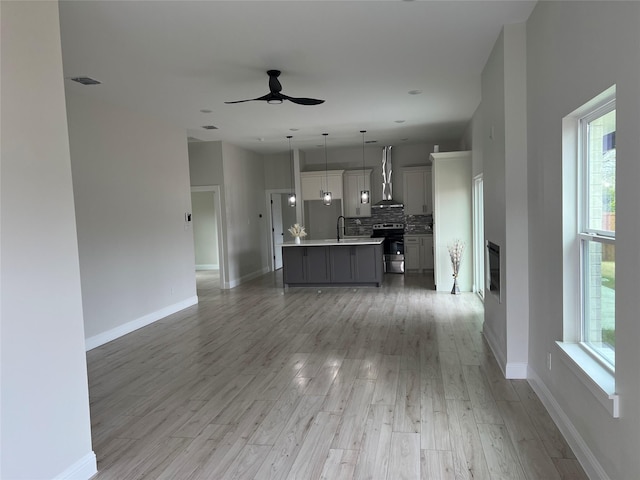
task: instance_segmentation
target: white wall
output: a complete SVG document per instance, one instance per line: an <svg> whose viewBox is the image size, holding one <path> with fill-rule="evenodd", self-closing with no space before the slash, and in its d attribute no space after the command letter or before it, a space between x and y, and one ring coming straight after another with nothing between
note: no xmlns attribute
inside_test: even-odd
<svg viewBox="0 0 640 480"><path fill-rule="evenodd" d="M188 151L190 178L190 182L192 186L202 186L223 185L222 142L213 140L210 142L190 142L188 145Z"/></svg>
<svg viewBox="0 0 640 480"><path fill-rule="evenodd" d="M260 275L268 271L269 241L265 200L265 170L264 157L253 152L223 142L194 142L189 144L189 158L191 186L221 185L221 201L222 217L217 224L224 236L222 244L222 284L224 288L231 288Z"/></svg>
<svg viewBox="0 0 640 480"><path fill-rule="evenodd" d="M227 267L228 278L224 280L232 287L242 282L268 272L268 230L264 196L265 189L264 168L262 156L227 143L222 143L223 160L225 207L227 247Z"/></svg>
<svg viewBox="0 0 640 480"><path fill-rule="evenodd" d="M292 172L291 161L288 150L285 154L276 154L263 156L265 179L265 190L292 189Z"/></svg>
<svg viewBox="0 0 640 480"><path fill-rule="evenodd" d="M87 479L96 471L96 458L92 452L81 292L68 137L65 109L57 2L1 2L0 6L1 28L1 189L1 311L1 367L0 432L1 452L0 477L4 479L50 479L60 475L64 478Z"/></svg>
<svg viewBox="0 0 640 480"><path fill-rule="evenodd" d="M575 441L581 441L579 455L594 478L618 480L635 479L640 471L640 376L637 371L640 364L640 323L638 319L638 286L640 282L640 219L638 215L640 166L640 2L539 2L527 23L528 149L530 304L530 376L553 403L556 415ZM561 119L613 84L617 84L617 127L616 344L616 390L620 397L620 419L614 419L556 355L554 341L562 339L563 326L562 283L562 153ZM554 354L551 372L546 367L547 352Z"/></svg>
<svg viewBox="0 0 640 480"><path fill-rule="evenodd" d="M528 353L528 256L527 195L526 82L526 32L524 23L505 26L496 43L482 74L482 95L481 112L474 117L482 117L481 130L477 133L483 149L481 160L483 171L485 209L485 235L488 240L500 246L501 268L501 292L500 299L491 294L485 295L485 318L484 331L501 367L509 378L526 378Z"/></svg>
<svg viewBox="0 0 640 480"><path fill-rule="evenodd" d="M156 120L119 107L93 100L89 94L75 94L73 86L67 86L67 102L71 155L78 233L85 327L88 348L94 347L197 302L195 284L193 240L191 225L185 222L185 213L191 211L187 145L185 132Z"/></svg>
<svg viewBox="0 0 640 480"><path fill-rule="evenodd" d="M432 160L433 189L434 201L433 209L434 229L433 233L434 255L434 277L437 291L451 292L453 284L451 260L448 248L455 240L460 240L466 245L458 274L458 285L461 292L472 292L473 278L472 233L472 195L471 154L468 150L464 152L434 153L430 156Z"/></svg>
<svg viewBox="0 0 640 480"><path fill-rule="evenodd" d="M504 137L505 127L504 66L504 32L502 32L496 42L482 73L482 95L481 108L482 122L483 175L485 238L501 247L501 290L505 281L504 258L504 248L506 240L506 230L505 169L505 144ZM483 330L490 343L503 370L505 370L507 350L507 329L506 306L500 303L488 290L485 294L485 318Z"/></svg>

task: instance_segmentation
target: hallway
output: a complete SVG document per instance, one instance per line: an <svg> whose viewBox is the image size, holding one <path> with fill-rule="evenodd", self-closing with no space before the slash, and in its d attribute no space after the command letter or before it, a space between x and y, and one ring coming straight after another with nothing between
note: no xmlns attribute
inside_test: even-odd
<svg viewBox="0 0 640 480"><path fill-rule="evenodd" d="M199 304L88 352L93 448L98 458L98 479L276 479L487 479L529 480L586 479L571 450L526 381L505 381L482 335L482 304L474 294L451 295L433 292L425 275L386 275L382 288L283 289L281 270L230 290L220 290L214 272L197 272Z"/></svg>

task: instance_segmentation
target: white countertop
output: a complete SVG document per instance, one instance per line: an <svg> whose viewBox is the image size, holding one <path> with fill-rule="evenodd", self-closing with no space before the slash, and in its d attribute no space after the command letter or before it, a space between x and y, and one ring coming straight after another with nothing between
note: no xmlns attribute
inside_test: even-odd
<svg viewBox="0 0 640 480"><path fill-rule="evenodd" d="M288 241L282 244L282 247L311 246L332 246L343 245L347 246L364 245L378 245L383 243L384 239L382 238L354 237L348 237L342 238L338 241L334 238L328 239L306 240L302 239L300 244L297 244L293 241Z"/></svg>

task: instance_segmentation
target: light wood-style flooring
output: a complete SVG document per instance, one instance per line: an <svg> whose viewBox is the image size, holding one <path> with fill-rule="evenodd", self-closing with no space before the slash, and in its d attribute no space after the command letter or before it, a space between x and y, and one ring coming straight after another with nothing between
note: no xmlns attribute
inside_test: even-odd
<svg viewBox="0 0 640 480"><path fill-rule="evenodd" d="M505 381L481 333L483 305L474 294L453 295L433 292L431 280L421 275L386 275L382 288L307 288L283 290L281 272L272 273L231 290L219 290L217 277L209 272L197 272L199 304L88 352L93 448L98 458L98 480L113 479L316 479L543 480L587 478L567 444L526 381Z"/></svg>

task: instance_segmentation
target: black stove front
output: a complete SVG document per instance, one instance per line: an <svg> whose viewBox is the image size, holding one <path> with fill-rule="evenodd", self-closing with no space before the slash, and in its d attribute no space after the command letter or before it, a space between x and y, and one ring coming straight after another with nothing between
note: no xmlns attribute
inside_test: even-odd
<svg viewBox="0 0 640 480"><path fill-rule="evenodd" d="M389 223L385 224L373 224L371 238L384 238L383 246L384 254L384 271L387 273L405 273L404 258L404 225L396 223Z"/></svg>

